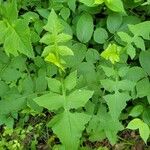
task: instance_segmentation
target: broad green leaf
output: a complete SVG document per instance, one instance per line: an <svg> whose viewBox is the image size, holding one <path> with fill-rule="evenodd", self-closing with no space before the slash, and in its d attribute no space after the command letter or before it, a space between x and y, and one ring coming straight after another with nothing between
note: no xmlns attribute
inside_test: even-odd
<svg viewBox="0 0 150 150"><path fill-rule="evenodd" d="M103 66L104 65L101 66L107 77L108 76L109 77L117 75L116 74L116 73L113 67Z"/></svg>
<svg viewBox="0 0 150 150"><path fill-rule="evenodd" d="M135 25L128 25L129 30L136 36L141 36L145 39L149 40L150 38L150 30L149 25L150 27L150 21L146 21Z"/></svg>
<svg viewBox="0 0 150 150"><path fill-rule="evenodd" d="M146 96L148 96L150 91L150 83L148 78L143 78L143 79L138 82L137 81L136 87L137 93L137 97L141 97L139 98Z"/></svg>
<svg viewBox="0 0 150 150"><path fill-rule="evenodd" d="M150 52L148 51L142 51L140 54L139 58L140 62L141 65L145 72L146 71L150 76L150 67L149 63L150 57Z"/></svg>
<svg viewBox="0 0 150 150"><path fill-rule="evenodd" d="M68 5L70 9L74 12L75 12L76 6L76 0L68 0Z"/></svg>
<svg viewBox="0 0 150 150"><path fill-rule="evenodd" d="M50 32L51 33L60 33L63 29L63 27L59 20L57 15L53 9L52 9L48 18L48 22L47 23L44 27L45 30Z"/></svg>
<svg viewBox="0 0 150 150"><path fill-rule="evenodd" d="M93 95L93 91L81 89L77 90L76 90L66 97L67 98L66 102L67 100L67 107L71 109L71 108L75 108L76 109L80 107L83 107L92 96Z"/></svg>
<svg viewBox="0 0 150 150"><path fill-rule="evenodd" d="M117 91L113 94L109 94L103 97L107 103L108 105L110 114L114 120L118 119L119 115L120 117L121 112L125 107L126 106L126 102L132 98L128 95L130 94L125 93L121 93Z"/></svg>
<svg viewBox="0 0 150 150"><path fill-rule="evenodd" d="M75 71L71 73L65 78L64 83L66 89L70 91L71 90L75 87L77 83L76 84L77 80L77 71Z"/></svg>
<svg viewBox="0 0 150 150"><path fill-rule="evenodd" d="M2 97L5 93L6 95L6 93L9 89L9 87L4 81L0 81L0 97Z"/></svg>
<svg viewBox="0 0 150 150"><path fill-rule="evenodd" d="M100 59L98 51L95 49L89 48L87 52L86 53L86 61L88 62L95 63Z"/></svg>
<svg viewBox="0 0 150 150"><path fill-rule="evenodd" d="M107 60L110 60L113 65L115 62L119 62L120 60L120 53L122 49L123 48L115 44L109 44L107 48L101 53L101 56Z"/></svg>
<svg viewBox="0 0 150 150"><path fill-rule="evenodd" d="M105 42L108 37L108 34L106 30L103 28L99 28L101 27L97 28L96 29L94 32L94 41L100 44L106 43Z"/></svg>
<svg viewBox="0 0 150 150"><path fill-rule="evenodd" d="M114 145L117 141L117 135L118 131L120 131L124 129L124 128L120 122L118 121L120 120L115 120L111 117L109 113L103 110L101 106L99 109L99 111L98 115L100 122L99 124L98 122L98 127L100 123L101 127L104 131L106 136L109 140L112 145Z"/></svg>
<svg viewBox="0 0 150 150"><path fill-rule="evenodd" d="M72 39L72 36L68 35L70 34L61 33L57 35L57 39L56 40L57 43L62 43L67 42Z"/></svg>
<svg viewBox="0 0 150 150"><path fill-rule="evenodd" d="M68 67L76 67L81 64L81 63L85 57L86 51L87 49L85 45L80 43L75 43L77 44L74 44L71 48L74 54L73 56L67 56L65 59L65 61Z"/></svg>
<svg viewBox="0 0 150 150"><path fill-rule="evenodd" d="M95 0L79 0L80 2L88 6L92 6L93 5Z"/></svg>
<svg viewBox="0 0 150 150"><path fill-rule="evenodd" d="M124 8L122 0L105 0L105 3L108 8L116 12L120 12L126 14Z"/></svg>
<svg viewBox="0 0 150 150"><path fill-rule="evenodd" d="M122 80L117 82L110 79L103 79L105 80L101 80L101 83L106 90L111 91L109 92L115 91L116 88L119 90L132 91L135 85L135 82L133 82L129 80Z"/></svg>
<svg viewBox="0 0 150 150"><path fill-rule="evenodd" d="M60 109L58 108L63 107L64 103L64 99L65 100L63 96L55 93L49 93L44 95L43 95L34 99L34 100L38 105L48 109L49 110L51 110L49 111Z"/></svg>
<svg viewBox="0 0 150 150"><path fill-rule="evenodd" d="M6 10L5 15L6 19L7 19L12 23L16 21L18 17L17 3L17 0L13 0L10 2L11 1L7 2L7 5L5 7L5 12Z"/></svg>
<svg viewBox="0 0 150 150"><path fill-rule="evenodd" d="M134 130L139 129L139 132L141 137L144 141L146 143L148 138L150 134L150 130L148 125L141 120L137 118L135 119L134 119L131 121L129 123L127 127L129 129Z"/></svg>
<svg viewBox="0 0 150 150"><path fill-rule="evenodd" d="M55 52L56 48L54 45L48 45L50 46L46 46L44 49L44 50L42 54L42 56L46 56L51 53Z"/></svg>
<svg viewBox="0 0 150 150"><path fill-rule="evenodd" d="M0 44L4 43L5 36L7 29L7 28L6 24L2 21L0 21Z"/></svg>
<svg viewBox="0 0 150 150"><path fill-rule="evenodd" d="M68 47L66 46L59 46L58 49L58 53L63 56L70 55L74 55L73 51Z"/></svg>
<svg viewBox="0 0 150 150"><path fill-rule="evenodd" d="M140 37L136 36L138 37L134 37L133 39L133 43L134 42L137 48L139 48L144 51L145 49L145 45L144 40Z"/></svg>
<svg viewBox="0 0 150 150"><path fill-rule="evenodd" d="M1 78L5 81L9 82L16 81L22 76L21 72L14 68L9 67L5 69L2 73Z"/></svg>
<svg viewBox="0 0 150 150"><path fill-rule="evenodd" d="M6 98L0 101L0 114L9 114L15 112L17 112L22 109L25 108L26 104L26 100L22 95L12 94L8 94L8 92Z"/></svg>
<svg viewBox="0 0 150 150"><path fill-rule="evenodd" d="M126 79L137 82L138 81L143 78L147 76L147 75L141 67L136 67L138 66L134 67L131 67L128 71L125 77ZM136 73L136 77L135 75Z"/></svg>
<svg viewBox="0 0 150 150"><path fill-rule="evenodd" d="M50 91L58 93L61 93L61 82L58 80L54 78L47 78L48 84L48 88L49 86Z"/></svg>
<svg viewBox="0 0 150 150"><path fill-rule="evenodd" d="M104 1L105 0L94 0L94 4L102 4Z"/></svg>
<svg viewBox="0 0 150 150"><path fill-rule="evenodd" d="M5 37L4 45L5 53L6 51L7 55L12 54L15 56L19 55L18 54L18 52L22 53L28 56L29 57L33 58L34 56L33 49L31 43L30 30L28 26L28 24L25 20L19 19L15 22L15 23L14 27L10 26L8 27Z"/></svg>
<svg viewBox="0 0 150 150"><path fill-rule="evenodd" d="M87 124L90 119L90 116L82 113L70 113L69 111L65 111L65 112L59 115L60 116L55 116L52 120L49 125L51 128L51 122L53 122L52 124L52 128L53 132L57 135L62 143L65 147L65 149L78 150L79 144L79 139L81 138L82 134L82 132L85 128L85 124Z"/></svg>
<svg viewBox="0 0 150 150"><path fill-rule="evenodd" d="M135 47L134 47L130 44L129 43L126 47L127 54L129 55L131 59L135 59L134 58L136 55L136 51Z"/></svg>
<svg viewBox="0 0 150 150"><path fill-rule="evenodd" d="M132 37L128 34L124 32L120 32L116 33L118 34L122 41L127 42L125 43L130 43L132 41ZM111 20L110 23L111 25Z"/></svg>
<svg viewBox="0 0 150 150"><path fill-rule="evenodd" d="M118 32L118 30L122 23L122 15L118 13L113 13L109 15L107 19L107 29L108 29L110 33L115 33L117 30Z"/></svg>
<svg viewBox="0 0 150 150"><path fill-rule="evenodd" d="M93 19L91 15L87 13L85 13L81 15L77 23L76 31L77 35L77 37L81 42L86 43L91 39L93 32L94 25L93 24Z"/></svg>
<svg viewBox="0 0 150 150"><path fill-rule="evenodd" d="M45 61L52 63L61 69L64 70L64 68L60 61L60 59L59 61L57 57L56 59L56 57L53 53L49 53L47 57L46 56Z"/></svg>
<svg viewBox="0 0 150 150"><path fill-rule="evenodd" d="M144 111L142 115L142 118L144 122L150 126L150 109L149 108L145 108L147 109L144 109Z"/></svg>
<svg viewBox="0 0 150 150"><path fill-rule="evenodd" d="M129 114L129 115L133 117L137 117L142 114L142 113L144 109L143 105L137 105L133 107Z"/></svg>
<svg viewBox="0 0 150 150"><path fill-rule="evenodd" d="M65 7L63 7L60 12L60 14L64 20L67 20L69 18L70 14L70 9Z"/></svg>

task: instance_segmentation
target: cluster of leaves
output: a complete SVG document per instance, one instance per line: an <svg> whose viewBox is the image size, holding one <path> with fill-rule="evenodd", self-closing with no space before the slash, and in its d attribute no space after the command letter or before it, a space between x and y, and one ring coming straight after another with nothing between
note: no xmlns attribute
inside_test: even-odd
<svg viewBox="0 0 150 150"><path fill-rule="evenodd" d="M149 63L150 57L150 2L142 0L53 0L46 1L32 0L0 0L0 118L1 132L0 149L7 149L39 149L44 134L44 142L48 149L70 150L88 150L87 141L94 142L101 142L107 138L112 146L120 140L119 132L126 130L138 130L134 132L147 144L150 136L150 83L149 79L150 73L150 67ZM29 135L32 135L29 142L28 139ZM107 149L102 147L98 149ZM99 147L91 147L94 149Z"/></svg>

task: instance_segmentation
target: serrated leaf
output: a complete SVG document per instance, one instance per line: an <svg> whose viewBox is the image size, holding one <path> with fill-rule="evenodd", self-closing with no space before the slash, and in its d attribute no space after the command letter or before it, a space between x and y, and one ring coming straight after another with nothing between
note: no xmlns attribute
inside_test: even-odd
<svg viewBox="0 0 150 150"><path fill-rule="evenodd" d="M91 39L93 32L94 25L93 24L93 19L91 15L87 13L85 13L81 15L77 23L76 31L77 35L77 37L81 42L86 43Z"/></svg>
<svg viewBox="0 0 150 150"><path fill-rule="evenodd" d="M58 53L63 56L70 55L74 55L73 51L68 47L66 46L59 46L58 49Z"/></svg>
<svg viewBox="0 0 150 150"><path fill-rule="evenodd" d="M4 48L7 54L9 55L10 54L14 54L12 55L17 56L19 51L21 53L22 53L26 55L31 58L35 57L34 56L33 49L31 43L30 30L28 26L28 24L25 20L19 19L15 22L15 23L14 27L10 26L8 27L7 32L5 38L4 44Z"/></svg>
<svg viewBox="0 0 150 150"><path fill-rule="evenodd" d="M57 135L62 143L65 147L65 149L77 150L79 145L79 140L85 127L85 123L86 125L90 119L90 116L82 113L71 113L68 111L66 111L60 115L59 114L59 118L56 118L58 120L54 121L52 128L53 132ZM56 119L54 118L56 117L54 117L52 121Z"/></svg>
<svg viewBox="0 0 150 150"><path fill-rule="evenodd" d="M141 137L144 141L146 143L148 138L150 134L150 130L148 125L141 120L137 118L135 119L133 119L133 120L129 122L128 126L126 128L133 130L139 129L140 135Z"/></svg>
<svg viewBox="0 0 150 150"><path fill-rule="evenodd" d="M44 26L44 28L45 30L50 32L51 33L60 33L63 29L63 27L59 20L57 15L54 10L55 9L52 9L49 15L47 24Z"/></svg>
<svg viewBox="0 0 150 150"><path fill-rule="evenodd" d="M71 108L75 108L76 109L80 107L83 107L92 96L94 92L89 90L79 89L80 90L76 90L66 97L67 99L67 107L71 109Z"/></svg>
<svg viewBox="0 0 150 150"><path fill-rule="evenodd" d="M65 88L70 91L71 90L75 87L77 83L76 84L77 80L77 71L73 71L75 72L70 73L66 78L64 81Z"/></svg>
<svg viewBox="0 0 150 150"><path fill-rule="evenodd" d="M126 102L132 98L128 95L130 94L125 93L121 93L117 91L118 92L116 92L113 94L109 94L105 96L104 97L104 98L106 101L108 105L110 114L114 120L118 119L119 115L120 117L121 112L125 107L126 106Z"/></svg>
<svg viewBox="0 0 150 150"><path fill-rule="evenodd" d="M149 25L150 27L150 21L144 21L144 22L134 25L128 25L129 30L135 35L137 36L141 36L145 39L149 40L150 38L150 30Z"/></svg>
<svg viewBox="0 0 150 150"><path fill-rule="evenodd" d="M61 93L61 82L58 80L54 78L47 78L49 90L50 89L52 92Z"/></svg>
<svg viewBox="0 0 150 150"><path fill-rule="evenodd" d="M61 95L54 93L49 93L44 95L43 95L34 99L34 100L38 105L43 107L49 109L50 111L60 109L58 108L63 107L64 103L64 97Z"/></svg>

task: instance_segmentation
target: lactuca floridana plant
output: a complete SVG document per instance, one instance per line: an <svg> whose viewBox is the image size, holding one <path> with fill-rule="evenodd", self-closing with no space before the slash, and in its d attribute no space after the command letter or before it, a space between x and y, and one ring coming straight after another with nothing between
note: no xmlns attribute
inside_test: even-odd
<svg viewBox="0 0 150 150"><path fill-rule="evenodd" d="M45 61L51 62L52 63L58 67L59 67L60 71L61 72L59 77L57 78L47 78L49 90L49 93L36 98L34 100L38 105L48 109L50 111L54 111L56 114L53 118L48 124L48 127L52 128L53 131L58 137L62 143L62 147L66 149L77 150L79 146L81 135L82 137L82 132L85 128L85 126L88 122L90 120L91 116L86 114L82 111L78 112L77 110L78 108L82 108L92 96L93 95L93 91L88 90L85 88L79 89L75 88L77 84L77 71L72 72L68 76L64 78L62 75L62 71L64 71L64 62L61 56L68 55L73 55L73 53L71 49L66 46L65 46L61 44L71 39L71 36L64 33L62 33L63 29L63 27L59 21L59 20L54 10L52 10L49 16L47 25L43 28L48 31L50 32L45 34L41 41L42 42L48 45L44 50L42 55L45 56Z"/></svg>

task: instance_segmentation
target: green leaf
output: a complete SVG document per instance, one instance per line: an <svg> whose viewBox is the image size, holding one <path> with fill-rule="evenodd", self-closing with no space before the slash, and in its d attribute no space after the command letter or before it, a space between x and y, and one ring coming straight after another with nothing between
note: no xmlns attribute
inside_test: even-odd
<svg viewBox="0 0 150 150"><path fill-rule="evenodd" d="M115 44L109 44L107 48L101 53L101 56L107 60L110 60L113 65L115 62L119 62L120 60L120 53L122 49L123 48Z"/></svg>
<svg viewBox="0 0 150 150"><path fill-rule="evenodd" d="M48 88L49 86L50 91L58 93L61 93L61 82L58 80L54 78L47 78L48 84Z"/></svg>
<svg viewBox="0 0 150 150"><path fill-rule="evenodd" d="M46 25L44 27L45 30L50 32L51 33L60 33L63 29L63 27L59 20L57 15L53 9L52 8L50 15L49 13L48 21Z"/></svg>
<svg viewBox="0 0 150 150"><path fill-rule="evenodd" d="M120 120L114 120L107 111L108 110L103 110L103 109L101 106L99 109L98 116L97 116L99 120L98 124L96 125L101 126L101 129L104 130L106 136L109 140L112 145L114 145L117 141L117 135L118 131L120 131L124 129L124 128L120 122L118 121Z"/></svg>
<svg viewBox="0 0 150 150"><path fill-rule="evenodd" d="M81 89L77 90L76 90L66 97L67 98L66 102L67 100L67 107L71 109L71 108L75 108L76 109L80 107L83 107L92 96L93 95L93 91Z"/></svg>
<svg viewBox="0 0 150 150"><path fill-rule="evenodd" d="M126 79L137 82L138 81L143 78L147 76L147 75L141 67L139 67L135 66L137 67L132 67L130 68L125 76ZM136 73L136 77L135 75Z"/></svg>
<svg viewBox="0 0 150 150"><path fill-rule="evenodd" d="M65 7L63 7L60 12L60 14L64 20L67 20L69 18L70 14L70 9Z"/></svg>
<svg viewBox="0 0 150 150"><path fill-rule="evenodd" d="M137 117L142 114L142 113L144 109L142 105L137 105L133 107L129 114L129 115L133 117Z"/></svg>
<svg viewBox="0 0 150 150"><path fill-rule="evenodd" d="M124 9L122 0L105 0L105 3L108 8L116 12L120 12L126 14Z"/></svg>
<svg viewBox="0 0 150 150"><path fill-rule="evenodd" d="M103 97L107 103L108 105L110 114L114 120L118 119L119 115L120 117L121 112L125 107L126 106L126 102L132 98L128 95L130 94L124 93L116 92L113 94L109 94Z"/></svg>
<svg viewBox="0 0 150 150"><path fill-rule="evenodd" d="M107 29L108 29L110 33L115 33L117 30L118 32L118 30L120 27L122 23L122 15L118 13L112 13L108 16L107 21Z"/></svg>
<svg viewBox="0 0 150 150"><path fill-rule="evenodd" d="M7 28L6 24L2 21L0 21L0 44L4 43L5 36L7 29Z"/></svg>
<svg viewBox="0 0 150 150"><path fill-rule="evenodd" d="M81 15L77 23L76 31L77 35L77 37L81 42L86 43L91 39L93 32L94 25L93 24L93 19L91 15L87 13L85 13Z"/></svg>
<svg viewBox="0 0 150 150"><path fill-rule="evenodd" d="M150 83L148 78L145 78L143 79L138 82L137 83L136 87L137 93L137 97L141 97L139 98L146 96L148 96L150 91Z"/></svg>
<svg viewBox="0 0 150 150"><path fill-rule="evenodd" d="M95 49L89 48L87 52L86 53L86 61L88 62L95 63L100 59L98 51Z"/></svg>
<svg viewBox="0 0 150 150"><path fill-rule="evenodd" d="M70 9L74 12L75 12L76 6L76 0L68 0L68 5Z"/></svg>
<svg viewBox="0 0 150 150"><path fill-rule="evenodd" d="M65 149L77 150L79 146L79 140L82 135L82 132L85 128L85 124L87 124L90 119L90 116L82 113L70 113L69 111L65 111L65 112L59 115L60 116L55 116L50 123L49 126L49 127L53 126L52 127L53 132L57 135L62 143L65 147ZM52 124L51 126L51 122L53 122Z"/></svg>
<svg viewBox="0 0 150 150"><path fill-rule="evenodd" d="M94 32L94 41L100 44L101 44L105 43L107 38L108 38L108 34L106 30L103 28L99 28L101 27L97 28L96 29Z"/></svg>
<svg viewBox="0 0 150 150"><path fill-rule="evenodd" d="M142 118L144 122L150 126L150 109L149 108L145 108L147 109L144 109L144 111L142 115Z"/></svg>
<svg viewBox="0 0 150 150"><path fill-rule="evenodd" d="M81 64L81 63L85 57L86 51L87 49L85 45L80 43L77 43L73 45L72 48L71 48L74 54L73 56L67 56L65 60L65 61L67 65L67 66L72 67L76 67Z"/></svg>
<svg viewBox="0 0 150 150"><path fill-rule="evenodd" d="M64 70L64 68L61 63L59 59L58 61L58 57L57 59L56 57L53 53L49 53L47 57L46 56L45 61L52 63L61 69Z"/></svg>
<svg viewBox="0 0 150 150"><path fill-rule="evenodd" d="M76 84L77 80L77 71L73 71L75 72L70 73L66 78L64 81L65 88L70 91L71 90L75 87L77 83Z"/></svg>
<svg viewBox="0 0 150 150"><path fill-rule="evenodd" d="M150 27L150 21L144 21L144 22L134 25L128 25L129 30L136 36L141 36L145 39L149 40L150 38L150 30L149 25Z"/></svg>
<svg viewBox="0 0 150 150"><path fill-rule="evenodd" d="M9 89L9 87L4 81L0 81L0 97L2 97L5 93L6 95L6 93Z"/></svg>
<svg viewBox="0 0 150 150"><path fill-rule="evenodd" d="M17 5L17 1L15 0L10 1L12 2L7 2L7 5L5 7L5 12L6 10L5 14L6 18L12 23L16 21L18 17Z"/></svg>
<svg viewBox="0 0 150 150"><path fill-rule="evenodd" d="M64 97L61 95L54 93L49 93L44 95L43 95L34 99L34 100L38 105L43 107L49 109L50 111L60 109L58 108L63 107L64 103Z"/></svg>
<svg viewBox="0 0 150 150"><path fill-rule="evenodd" d="M88 6L92 6L94 4L94 0L79 0L80 2Z"/></svg>
<svg viewBox="0 0 150 150"><path fill-rule="evenodd" d="M127 127L129 129L134 130L139 129L140 135L141 137L144 141L146 143L148 138L150 134L150 130L148 125L141 120L137 118L135 119L134 119L131 121L129 123Z"/></svg>
<svg viewBox="0 0 150 150"><path fill-rule="evenodd" d="M34 56L33 49L31 43L30 30L28 26L28 24L25 20L19 19L15 22L15 23L14 27L10 26L8 27L5 38L4 45L5 53L6 51L7 55L12 54L15 56L19 55L18 54L18 52L22 53L28 56L29 57L33 58Z"/></svg>
<svg viewBox="0 0 150 150"><path fill-rule="evenodd" d="M73 51L68 47L66 46L59 46L58 49L58 53L63 56L70 55L74 55Z"/></svg>
<svg viewBox="0 0 150 150"><path fill-rule="evenodd" d="M117 82L110 79L103 79L105 80L101 80L101 83L103 87L107 90L111 92L115 90L117 87L118 90L131 91L132 91L135 85L135 84L136 83L129 80L122 80Z"/></svg>
<svg viewBox="0 0 150 150"><path fill-rule="evenodd" d="M140 54L139 58L140 62L141 65L144 70L150 75L150 64L149 66L150 52L148 51L142 51Z"/></svg>

